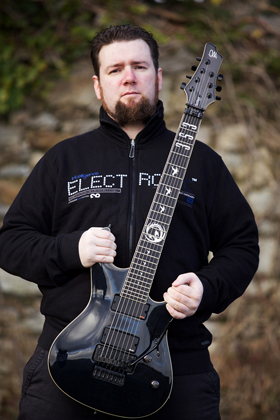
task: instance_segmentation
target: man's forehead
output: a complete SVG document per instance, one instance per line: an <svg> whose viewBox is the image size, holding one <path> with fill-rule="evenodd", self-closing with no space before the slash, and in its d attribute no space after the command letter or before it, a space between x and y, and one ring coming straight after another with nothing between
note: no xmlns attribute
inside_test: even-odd
<svg viewBox="0 0 280 420"><path fill-rule="evenodd" d="M145 41L141 39L130 41L122 41L114 42L108 45L104 45L101 49L99 53L99 59L100 65L105 67L120 64L128 61L132 63L144 63L151 64L152 60L150 49L148 45Z"/></svg>

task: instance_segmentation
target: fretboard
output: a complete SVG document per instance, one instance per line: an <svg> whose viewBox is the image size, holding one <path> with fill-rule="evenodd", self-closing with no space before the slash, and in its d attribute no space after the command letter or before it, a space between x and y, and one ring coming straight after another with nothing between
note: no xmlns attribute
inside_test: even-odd
<svg viewBox="0 0 280 420"><path fill-rule="evenodd" d="M177 202L195 143L196 137L203 114L200 110L188 106L183 115L164 168L151 205L143 228L129 269L121 292L121 296L141 303L146 303L149 295L152 284L160 258L165 241Z"/></svg>

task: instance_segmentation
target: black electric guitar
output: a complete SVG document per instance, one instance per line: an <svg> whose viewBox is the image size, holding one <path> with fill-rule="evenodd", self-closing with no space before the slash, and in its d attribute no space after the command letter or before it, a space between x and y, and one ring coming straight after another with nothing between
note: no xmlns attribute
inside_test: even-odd
<svg viewBox="0 0 280 420"><path fill-rule="evenodd" d="M71 398L91 408L114 416L136 418L147 416L157 411L165 404L171 393L173 377L166 332L172 319L165 307L165 302L155 302L150 298L149 294L191 155L201 120L206 107L217 99L214 91L222 89L215 85L216 79L221 80L222 76L217 74L223 58L212 43L207 43L198 67L192 68L195 72L188 84L183 83L181 87L187 95L187 103L152 203L129 269L121 269L112 264L96 264L91 269L91 295L88 304L82 313L69 324L57 337L51 347L48 360L50 375L57 386Z"/></svg>

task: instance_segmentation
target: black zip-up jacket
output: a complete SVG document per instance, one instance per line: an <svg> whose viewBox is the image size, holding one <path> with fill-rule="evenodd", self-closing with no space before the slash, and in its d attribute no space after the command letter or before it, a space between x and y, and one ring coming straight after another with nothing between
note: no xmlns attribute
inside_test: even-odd
<svg viewBox="0 0 280 420"><path fill-rule="evenodd" d="M78 242L83 232L93 226L104 227L110 224L117 244L116 266L125 267L129 265L172 142L175 134L166 128L163 118L163 107L160 101L156 113L137 136L134 144L120 127L101 108L100 115L101 124L98 129L61 142L47 152L31 173L6 215L3 226L0 231L0 266L5 270L30 281L37 283L42 293L41 313L47 318L38 343L47 350L58 333L84 309L90 297L90 270L82 267L78 253ZM246 289L258 266L258 240L256 224L251 210L220 157L206 145L197 141L194 148L151 291L151 297L158 301L163 301L163 294L180 273L195 272L202 281L204 288L203 298L197 312L192 316L183 320L173 320L168 333L170 350L175 374L199 373L211 369L208 351L212 336L203 324L212 314L221 312ZM215 255L208 263L209 249Z"/></svg>

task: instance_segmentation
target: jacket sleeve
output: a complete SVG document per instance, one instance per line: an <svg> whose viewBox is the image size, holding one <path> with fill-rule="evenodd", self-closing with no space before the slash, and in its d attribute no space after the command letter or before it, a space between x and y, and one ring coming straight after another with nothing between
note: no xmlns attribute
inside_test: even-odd
<svg viewBox="0 0 280 420"><path fill-rule="evenodd" d="M62 284L67 281L71 270L79 270L83 268L80 261L78 251L78 244L82 231L53 235L53 229L52 225L58 172L55 168L55 162L47 158L48 152L32 171L7 213L0 231L0 266L6 271L42 286L53 286Z"/></svg>
<svg viewBox="0 0 280 420"><path fill-rule="evenodd" d="M258 267L259 257L258 232L253 213L249 205L242 194L222 160L218 174L218 178L214 196L213 204L208 219L208 224L210 240L210 249L213 253L213 257L208 264L196 273L203 283L204 288L204 292L199 310L204 310L219 313L226 309L229 304L242 295L252 279Z"/></svg>

